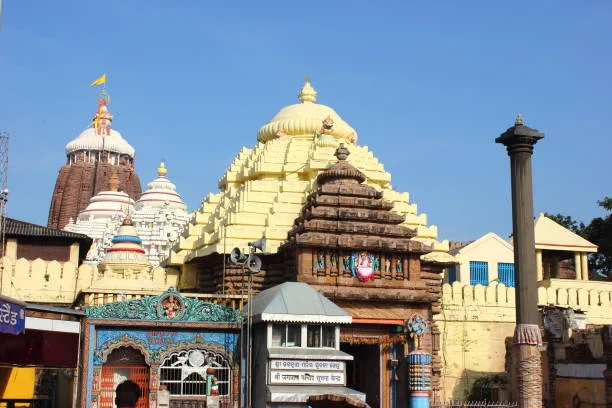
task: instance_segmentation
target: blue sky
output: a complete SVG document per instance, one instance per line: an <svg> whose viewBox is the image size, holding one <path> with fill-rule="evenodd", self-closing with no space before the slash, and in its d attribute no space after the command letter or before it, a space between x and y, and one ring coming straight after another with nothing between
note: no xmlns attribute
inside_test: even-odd
<svg viewBox="0 0 612 408"><path fill-rule="evenodd" d="M528 124L547 135L536 147L534 162L535 211L561 212L586 221L602 214L595 201L611 194L612 32L612 2L538 1L533 2L449 1L430 2L312 1L305 3L282 1L207 2L203 1L68 1L4 0L0 37L0 130L11 133L8 216L46 225L50 200L58 170L65 161L64 146L84 129L95 111L97 91L88 84L106 71L115 127L137 150L136 169L144 185L153 178L160 158L166 158L169 175L192 210L209 191L217 191L217 181L242 146L255 146L257 130L283 106L294 103L305 74L311 76L321 103L332 106L359 133L359 143L368 146L391 173L395 189L410 192L410 197L428 217L428 223L439 226L439 239L469 240L491 231L507 236L511 231L509 162L504 148L493 140L510 125L520 111Z"/></svg>

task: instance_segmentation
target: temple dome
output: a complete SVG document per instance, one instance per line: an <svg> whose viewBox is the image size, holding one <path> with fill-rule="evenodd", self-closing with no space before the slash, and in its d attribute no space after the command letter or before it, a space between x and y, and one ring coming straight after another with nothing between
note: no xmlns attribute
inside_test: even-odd
<svg viewBox="0 0 612 408"><path fill-rule="evenodd" d="M154 180L147 184L147 190L143 192L140 198L137 202L137 207L141 207L145 205L153 207L162 207L167 204L171 208L176 208L186 210L187 208L180 195L176 191L176 186L166 177L167 169L163 161L157 170L158 176Z"/></svg>
<svg viewBox="0 0 612 408"><path fill-rule="evenodd" d="M265 125L258 132L257 137L260 142L265 142L283 136L288 136L306 138L313 138L320 133L322 126L322 121L329 117L333 122L333 127L326 133L338 141L353 144L357 142L357 132L336 113L334 109L328 106L316 103L317 93L311 85L308 77L298 96L300 103L287 106L283 108Z"/></svg>
<svg viewBox="0 0 612 408"><path fill-rule="evenodd" d="M106 151L128 155L133 158L135 155L135 150L122 136L117 130L110 129L110 135L104 135L98 134L94 128L87 128L76 138L67 144L65 148L67 155L80 150Z"/></svg>
<svg viewBox="0 0 612 408"><path fill-rule="evenodd" d="M83 222L98 220L108 220L118 215L122 215L133 211L134 207L134 200L130 198L127 193L118 191L119 181L116 173L112 173L109 185L109 190L100 192L91 198L88 205L85 210L81 211L78 216L77 224Z"/></svg>
<svg viewBox="0 0 612 408"><path fill-rule="evenodd" d="M133 261L141 263L148 263L146 254L141 245L142 241L138 235L136 229L132 223L130 218L126 216L117 233L112 240L112 246L106 249L105 262L112 261Z"/></svg>

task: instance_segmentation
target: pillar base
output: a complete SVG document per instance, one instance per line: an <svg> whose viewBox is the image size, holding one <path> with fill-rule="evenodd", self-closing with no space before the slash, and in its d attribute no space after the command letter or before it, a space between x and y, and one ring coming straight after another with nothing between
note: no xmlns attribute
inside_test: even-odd
<svg viewBox="0 0 612 408"><path fill-rule="evenodd" d="M429 394L426 390L425 392L411 392L409 400L408 408L430 408L429 398Z"/></svg>
<svg viewBox="0 0 612 408"><path fill-rule="evenodd" d="M517 324L515 330L513 346L513 389L518 395L519 408L541 408L543 396L542 391L542 373L540 345L542 344L541 332L538 325L526 324Z"/></svg>

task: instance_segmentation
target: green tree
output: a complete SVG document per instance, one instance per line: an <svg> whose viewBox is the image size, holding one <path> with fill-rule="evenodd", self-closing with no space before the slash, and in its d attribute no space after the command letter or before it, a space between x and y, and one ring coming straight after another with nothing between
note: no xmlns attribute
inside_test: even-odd
<svg viewBox="0 0 612 408"><path fill-rule="evenodd" d="M607 212L607 216L594 218L584 229L584 235L586 239L599 246L598 252L589 256L589 263L592 270L596 273L603 277L612 278L612 198L606 197L597 204Z"/></svg>

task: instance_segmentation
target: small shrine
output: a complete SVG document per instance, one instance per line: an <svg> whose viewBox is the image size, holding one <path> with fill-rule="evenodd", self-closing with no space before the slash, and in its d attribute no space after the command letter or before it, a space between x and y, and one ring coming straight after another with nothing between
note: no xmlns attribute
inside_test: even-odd
<svg viewBox="0 0 612 408"><path fill-rule="evenodd" d="M143 391L136 408L156 407L158 398L170 401L170 406L181 405L199 407L211 406L232 407L239 403L239 360L237 347L242 319L240 311L221 305L183 296L172 287L160 295L90 307L86 309L87 317L84 324L83 352L82 359L85 374L81 380L81 407L114 408L115 391L118 384L128 379L137 383Z"/></svg>
<svg viewBox="0 0 612 408"><path fill-rule="evenodd" d="M308 397L320 395L332 395L350 398L361 402L365 402L365 394L346 387L346 362L353 360L352 356L340 350L340 326L345 326L351 323L351 316L307 284L296 282L287 282L261 292L252 300L252 348L251 391L253 407L307 407ZM248 360L248 352L244 346L242 358Z"/></svg>
<svg viewBox="0 0 612 408"><path fill-rule="evenodd" d="M347 385L366 394L366 402L372 406L391 406L396 403L402 406L409 397L406 393L410 363L406 358L412 348L427 355L430 373L427 383L436 393L439 389L441 366L437 351L439 347L439 331L433 319L434 314L439 313L440 303L442 271L448 259L438 255L431 257L433 247L415 238L417 232L403 224L404 217L392 211L394 204L384 199L382 192L365 183L367 176L347 161L349 150L341 143L335 153L337 161L317 176L317 186L309 196L280 250L286 261L285 279L307 283L351 315L352 324L340 327L340 350L354 356L354 360L347 363ZM431 328L412 337L411 320ZM378 384L391 384L381 388Z"/></svg>

